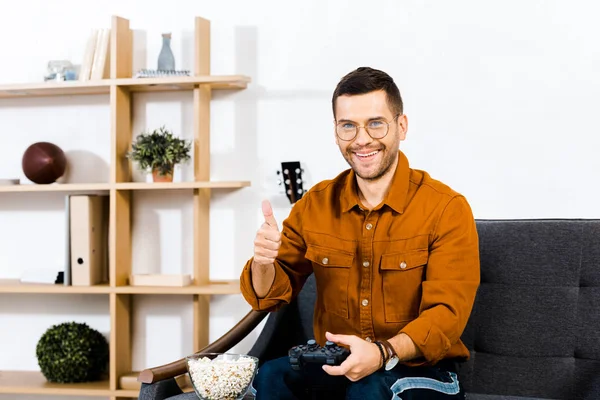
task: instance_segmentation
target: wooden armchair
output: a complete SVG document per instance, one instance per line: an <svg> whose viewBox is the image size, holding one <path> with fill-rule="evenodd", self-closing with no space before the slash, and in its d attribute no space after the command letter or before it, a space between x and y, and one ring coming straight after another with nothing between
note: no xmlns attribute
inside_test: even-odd
<svg viewBox="0 0 600 400"><path fill-rule="evenodd" d="M313 275L307 281L297 299L290 304L273 313L251 311L226 333L216 341L203 348L200 352L225 352L237 344L258 326L264 318L268 316L266 324L248 354L259 359L259 367L268 360L287 355L289 348L300 343L304 343L313 337L312 321L316 289ZM185 358L171 363L144 370L138 375L138 379L142 384L138 400L171 400L198 399L195 393L184 394L175 378L187 373Z"/></svg>
<svg viewBox="0 0 600 400"><path fill-rule="evenodd" d="M203 348L200 352L205 353L211 353L209 352L220 353L225 352L240 342L244 338L263 320L267 313L263 312L259 312L252 310L231 329L216 341ZM138 381L148 384L152 384L163 380L176 377L187 372L186 363L184 358L171 363L141 371L138 377Z"/></svg>

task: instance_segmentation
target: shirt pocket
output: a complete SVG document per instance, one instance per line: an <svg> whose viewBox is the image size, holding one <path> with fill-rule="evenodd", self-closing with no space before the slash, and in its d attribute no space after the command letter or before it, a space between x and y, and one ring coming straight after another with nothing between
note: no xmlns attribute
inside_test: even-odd
<svg viewBox="0 0 600 400"><path fill-rule="evenodd" d="M380 269L382 280L382 292L384 303L385 322L403 322L411 320L418 316L422 292L422 282L424 278L425 270L429 256L428 248L423 248L383 254L381 258Z"/></svg>
<svg viewBox="0 0 600 400"><path fill-rule="evenodd" d="M313 270L315 275L318 297L317 301L321 303L325 311L347 319L349 318L349 291L350 273L355 254L346 251L320 246L308 245L305 257L311 261L313 265Z"/></svg>

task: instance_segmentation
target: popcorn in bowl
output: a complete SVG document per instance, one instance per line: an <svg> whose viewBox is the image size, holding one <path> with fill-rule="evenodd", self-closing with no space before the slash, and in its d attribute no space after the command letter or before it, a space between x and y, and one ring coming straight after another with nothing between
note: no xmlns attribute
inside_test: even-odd
<svg viewBox="0 0 600 400"><path fill-rule="evenodd" d="M188 373L196 393L201 400L238 400L243 399L249 388L255 376L258 365L258 358L247 355L224 353L197 353L186 358Z"/></svg>

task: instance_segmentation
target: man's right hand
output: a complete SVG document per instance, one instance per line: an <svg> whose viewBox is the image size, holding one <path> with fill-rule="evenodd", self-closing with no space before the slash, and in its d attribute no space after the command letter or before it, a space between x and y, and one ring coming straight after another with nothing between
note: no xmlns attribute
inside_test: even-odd
<svg viewBox="0 0 600 400"><path fill-rule="evenodd" d="M262 210L264 218L264 222L258 230L254 243L254 263L261 265L269 265L273 264L278 254L281 243L281 234L278 229L277 222L274 217L272 208L270 203L267 199L262 202Z"/></svg>
<svg viewBox="0 0 600 400"><path fill-rule="evenodd" d="M281 243L281 235L274 217L271 205L267 199L262 202L262 209L264 218L264 222L258 230L254 243L254 257L252 265L252 279L254 290L259 298L263 298L267 294L273 283L275 275L274 261L275 263Z"/></svg>

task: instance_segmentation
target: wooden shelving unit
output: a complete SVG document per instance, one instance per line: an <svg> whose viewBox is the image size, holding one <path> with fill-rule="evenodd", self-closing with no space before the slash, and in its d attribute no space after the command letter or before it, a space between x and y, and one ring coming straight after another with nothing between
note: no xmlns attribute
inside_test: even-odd
<svg viewBox="0 0 600 400"><path fill-rule="evenodd" d="M244 90L250 81L250 77L239 75L213 77L210 73L210 21L199 17L195 17L194 76L166 78L132 78L132 33L127 19L115 16L111 20L110 79L86 82L37 83L0 86L0 98L22 98L46 96L66 96L100 94L109 94L111 113L111 143L110 180L106 183L90 183L37 185L33 184L0 187L0 195L22 192L102 192L110 195L109 238L109 284L87 287L32 284L23 284L14 280L0 280L0 293L31 293L108 295L110 305L110 372L107 381L82 384L49 384L40 372L0 371L0 393L52 395L65 395L79 398L87 396L104 396L114 400L137 398L137 390L125 390L119 387L119 377L132 374L131 324L133 299L136 294L188 295L193 304L194 317L192 334L194 352L208 344L209 324L209 301L211 295L239 294L239 280L216 282L209 281L209 215L211 190L240 189L250 185L248 181L210 182L210 106L212 90ZM150 191L155 190L188 190L193 200L194 226L193 286L184 287L136 287L128 285L128 278L132 270L131 221L133 191ZM133 164L124 156L131 146L132 134L131 106L134 92L192 91L194 115L194 182L150 183L131 182Z"/></svg>

